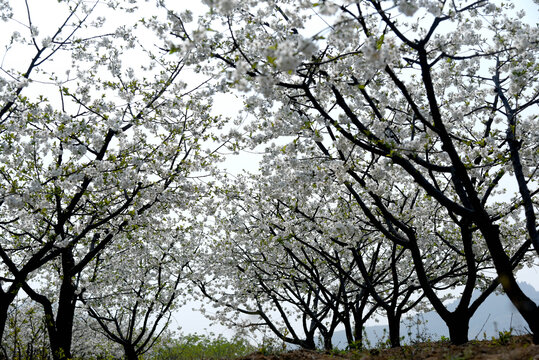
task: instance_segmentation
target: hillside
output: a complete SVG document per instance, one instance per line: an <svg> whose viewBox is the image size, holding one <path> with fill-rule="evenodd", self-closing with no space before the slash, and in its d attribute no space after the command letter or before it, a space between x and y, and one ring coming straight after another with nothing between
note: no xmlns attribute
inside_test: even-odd
<svg viewBox="0 0 539 360"><path fill-rule="evenodd" d="M529 333L525 322L516 309L505 295L500 295L492 294L478 309L470 321L469 340L475 339L480 340L498 337L500 331L507 331L512 330L513 335L520 335ZM448 331L443 321L436 312L429 312L425 314L417 314L410 318L404 319L401 323L401 336L405 336L404 343L409 343L414 341L439 340L442 336L449 337ZM384 332L387 332L387 325L366 326L367 341L373 347L380 342L384 342L387 337ZM342 348L346 347L346 339L344 331L337 331L333 339L333 343L337 348ZM539 303L539 292L530 285L526 283L522 283L521 285L524 292L530 296L537 303ZM450 310L456 308L456 300L447 306ZM477 298L479 294L475 292L473 299Z"/></svg>

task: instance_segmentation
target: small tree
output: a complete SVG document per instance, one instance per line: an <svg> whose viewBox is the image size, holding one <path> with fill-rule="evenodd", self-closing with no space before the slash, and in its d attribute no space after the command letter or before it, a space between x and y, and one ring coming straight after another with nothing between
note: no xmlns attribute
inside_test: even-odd
<svg viewBox="0 0 539 360"><path fill-rule="evenodd" d="M98 257L85 275L80 296L85 306L80 311L87 311L90 318L94 320L92 328L123 348L126 359L135 359L150 350L167 328L172 313L181 297L186 275L185 268L196 255L191 243L184 234L185 230L179 230L176 236L171 235L169 231L157 231L151 225L149 229L138 229L135 237L125 242L115 242L115 251L110 251Z"/></svg>

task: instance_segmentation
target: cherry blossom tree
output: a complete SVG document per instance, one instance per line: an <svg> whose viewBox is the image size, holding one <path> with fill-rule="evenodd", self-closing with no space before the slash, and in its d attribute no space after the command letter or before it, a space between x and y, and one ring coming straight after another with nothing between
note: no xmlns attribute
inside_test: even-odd
<svg viewBox="0 0 539 360"><path fill-rule="evenodd" d="M11 36L3 58L0 115L0 173L0 251L2 275L0 293L0 339L4 330L9 308L21 288L31 298L43 307L52 353L55 359L71 358L72 332L77 303L83 289L80 282L90 265L116 242L127 248L136 237L131 236L150 224L174 224L204 188L197 178L206 174L215 156L211 149L204 151L204 142L212 139L213 130L221 125L224 120L210 115L211 99L203 86L206 79L186 70L195 61L188 50L169 54L152 34L158 26L168 32L167 23L157 25L158 11L141 13L133 1L50 1L58 20L48 34L40 31L50 25L51 19L40 17L35 4L29 1L10 11L8 3L2 2L2 17L10 27L18 23L19 31L10 29ZM111 14L123 14L122 21L106 22ZM71 64L67 70L58 63Z"/></svg>
<svg viewBox="0 0 539 360"><path fill-rule="evenodd" d="M196 257L196 250L191 247L195 245L186 238L187 229L178 227L176 236L171 236L170 231L162 229L158 232L152 224L149 232L138 228L135 241L131 240L128 244L115 242L115 252L109 251L96 258L86 275L80 296L85 305L81 311L87 310L89 317L94 320L93 329L122 346L126 359L135 359L150 350L167 328L172 312L177 306L177 299L182 293L181 289L186 275L185 267ZM112 274L112 276L104 277L98 274Z"/></svg>
<svg viewBox="0 0 539 360"><path fill-rule="evenodd" d="M15 300L10 308L4 336L2 344L2 358L9 359L38 358L47 358L50 354L44 319L41 309L28 298L24 298Z"/></svg>
<svg viewBox="0 0 539 360"><path fill-rule="evenodd" d="M331 164L332 158L323 159L314 152L308 152L301 140L296 139L293 143L273 150L268 149L267 160L261 170L262 174L255 176L248 182L233 180L239 188L252 189L238 192L231 200L232 189L225 190L226 198L220 202L232 201L231 210L218 216L226 221L241 225L228 227L228 232L242 232L243 227L262 228L262 231L253 231L244 236L251 238L243 246L231 241L241 248L247 247L261 238L272 239L276 236L290 242L281 248L282 256L292 256L296 264L290 268L304 267L310 268L321 262L352 284L347 286L368 296L383 310L389 324L391 346L400 346L400 320L402 315L415 307L425 294L416 294L424 286L429 292L440 291L469 282L475 284L478 270L492 269L488 254L474 259L470 265L463 261L465 256L458 248L458 240L453 240L451 231L444 237L440 234L422 254L419 275L429 279L427 285L421 286L413 269L409 264L413 263L409 245L402 241L385 244L384 236L380 236L380 223L387 220L382 216L379 222L366 220L354 198L357 194L352 186L350 192L336 186L330 166L319 173L326 174L320 178L313 174L312 167L325 168L324 162ZM468 299L461 299L462 308L467 311L465 318L461 311L449 316L460 319L459 324L467 327L467 321L481 303L495 288L489 287L481 297L468 309ZM303 248L315 253L317 260L308 262L309 266L297 258L305 256ZM349 265L343 266L344 257L342 250L333 254L335 245L347 250L354 258L348 261ZM232 262L243 257L233 251L229 256L227 251L217 251L220 257L230 258ZM421 219L423 228L436 227L440 220L435 216L433 220ZM341 300L347 293L339 294L334 292L335 303L339 306L347 307ZM362 317L355 315L356 334L361 332ZM305 231L298 227L298 223L312 232L316 228L315 236L307 236ZM240 209L248 215L239 221L236 209ZM394 202L402 213L408 200L401 203ZM302 148L302 158L288 147ZM335 321L346 322L342 314ZM359 341L350 336L350 344ZM448 324L453 334L456 326ZM255 279L258 275L253 275L241 274ZM325 289L322 285L315 283L317 288ZM265 254L269 261L275 257ZM387 234L391 229L382 228ZM418 242L415 237L409 242ZM386 209L393 204L387 202ZM264 231L269 227L273 232ZM265 253L263 246L259 251ZM338 309L337 314L345 312ZM444 299L434 298L440 302ZM226 243L231 244L227 237Z"/></svg>
<svg viewBox="0 0 539 360"><path fill-rule="evenodd" d="M304 171L312 173L312 165L307 158L297 159L270 153L271 163L266 165L260 175L234 178L230 184L219 189L221 205L216 216L218 225L212 240L211 260L203 262L212 264L198 283L203 293L222 307L216 319L230 323L232 309L240 313L262 317L261 325L266 325L282 340L307 348L316 347L316 333L324 340L323 347L332 349L331 339L337 325L344 325L350 347L361 347L363 324L379 308L383 308L390 322L390 333L393 347L399 344L399 322L401 315L412 309L423 297L418 296L410 302L411 297L420 287L414 283L415 276L408 265L411 260L402 256L405 250L385 249L385 244L370 230L363 228L361 217L356 215L353 204L346 201L331 177L313 178L308 186L302 181ZM293 315L285 311L290 308L302 318L304 339L300 337ZM279 313L285 333L270 312L275 308L280 309ZM281 186L273 187L279 181ZM228 293L224 297L220 291Z"/></svg>
<svg viewBox="0 0 539 360"><path fill-rule="evenodd" d="M322 245L320 240L310 242L295 236L297 242L315 252L322 262L339 274L348 285L344 289L353 289L356 293L348 297L348 291L344 291L342 295L336 296L337 303L345 309L338 312L339 322L344 325L348 340L349 346L362 346L362 331L363 325L376 309L383 309L383 315L388 319L391 346L400 346L400 319L403 314L413 309L422 299L425 294L419 294L420 287L413 271L408 265L412 262L406 249L395 244L386 244L374 229L365 222L350 193L340 187L333 176L327 175L332 173L331 169L322 172L325 176L318 178L313 175L312 166L323 167L320 163L321 157L314 152L309 152L307 145L303 147L300 159L295 151L285 151L288 146L301 147L300 140L296 139L293 144L287 145L284 152L275 153L270 151L266 156L272 159L261 168L264 175L255 177L254 184L266 184L264 194L269 197L273 192L270 186L283 178L290 185L284 190L277 191L278 201L282 208L279 212L279 218L299 218L313 226L330 242L330 247ZM448 286L455 285L455 271L445 268L445 274L454 281ZM363 315L367 299L375 304ZM346 249L346 257L340 252L334 251L335 246ZM445 264L439 264L433 273L437 272ZM433 280L433 286L439 286L439 281ZM342 299L356 298L350 303ZM353 320L346 317L346 312L352 316ZM309 184L304 182L310 177ZM263 219L271 218L268 214ZM272 174L268 175L272 168Z"/></svg>
<svg viewBox="0 0 539 360"><path fill-rule="evenodd" d="M201 276L195 281L204 296L212 300L219 307L214 319L228 325L261 328L267 328L282 341L312 349L318 346L317 340L319 336L323 339L325 348L332 349L331 339L338 324L350 319L348 312L351 306L362 306L357 302L366 301L366 293L351 283L349 274L357 271L350 253L338 247L335 262L339 264L339 269L323 259L318 252L333 252L322 234L307 220L294 215L287 206L275 199L267 199L267 194L250 188L239 179L234 179L234 183L218 188L220 202L215 214L216 224L208 245L208 260L203 261L205 271L196 271ZM268 185L258 181L260 188ZM247 320L241 315L248 315Z"/></svg>
<svg viewBox="0 0 539 360"><path fill-rule="evenodd" d="M253 115L244 130L252 146L278 138L291 136L309 140L318 146L321 156L333 162L331 171L354 198L368 220L385 238L410 250L420 285L434 308L448 324L453 342L467 342L467 321L479 303L470 304L472 290L479 285L490 291L499 284L528 323L535 342L539 342L539 308L521 289L515 279L514 269L533 262L539 253L536 216L537 192L537 107L538 103L537 28L526 23L524 11L512 11L512 5L486 1L357 1L353 2L221 1L207 1L211 9L204 20L199 21L200 28L223 29L216 32L206 32L196 41L202 51L216 59L207 65L208 70L224 73L223 87L245 92L245 111ZM447 310L433 288L425 264L445 259L443 253L427 255L431 244L440 244L459 255L467 273L461 302L454 312ZM182 49L196 44L179 30L175 46ZM489 278L479 265L489 260L497 273L497 278ZM283 150L301 153L291 142ZM181 23L181 16L176 16L177 28Z"/></svg>

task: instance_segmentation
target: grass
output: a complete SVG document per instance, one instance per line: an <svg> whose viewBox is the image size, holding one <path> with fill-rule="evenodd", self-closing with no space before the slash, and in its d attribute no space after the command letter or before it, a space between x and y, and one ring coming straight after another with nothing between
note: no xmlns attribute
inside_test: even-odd
<svg viewBox="0 0 539 360"><path fill-rule="evenodd" d="M160 348L153 357L145 357L144 360L174 360L178 359L195 360L215 359L226 360L231 360L244 357L244 360L274 360L278 359L295 360L416 360L420 359L455 360L469 360L484 359L487 354L489 359L534 360L539 354L539 347L532 345L530 335L520 336L515 336L508 332L501 332L498 337L488 340L474 341L461 345L452 345L446 337L436 341L417 342L397 348L388 348L384 344L380 347L370 349L356 350L311 351L307 350L284 351L278 346L272 345L254 346L242 339L236 339L228 340L221 336L205 336L197 335L184 337L180 340L174 340L174 343Z"/></svg>
<svg viewBox="0 0 539 360"><path fill-rule="evenodd" d="M260 349L250 344L246 339L236 338L229 340L222 336L193 334L184 336L179 339L175 339L161 345L152 352L156 355L151 357L156 360L195 360L202 359L213 360L232 359L252 353Z"/></svg>
<svg viewBox="0 0 539 360"><path fill-rule="evenodd" d="M265 339L261 345L255 346L244 338L238 337L228 339L221 335L188 335L177 338L166 338L147 354L141 356L139 360L231 360L241 358L245 360L274 360L278 359L295 360L416 360L420 359L457 360L469 360L484 359L487 354L489 359L531 360L539 358L539 346L531 344L531 335L514 336L510 331L505 331L490 340L474 340L460 346L452 345L447 338L443 337L437 341L429 340L422 342L418 341L398 348L387 348L387 344L380 342L378 347L360 350L356 349L325 351L294 350L290 352L285 349L279 341L269 341ZM16 360L44 360L49 358L36 353L32 355L21 353ZM80 358L75 360L121 360L112 356L103 355Z"/></svg>

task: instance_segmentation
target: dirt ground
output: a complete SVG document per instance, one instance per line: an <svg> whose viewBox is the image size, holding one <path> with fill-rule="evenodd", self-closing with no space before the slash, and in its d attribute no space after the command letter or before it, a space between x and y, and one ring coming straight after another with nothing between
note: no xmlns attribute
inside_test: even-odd
<svg viewBox="0 0 539 360"><path fill-rule="evenodd" d="M402 359L419 360L492 360L496 359L505 360L539 360L539 345L533 345L530 335L510 337L503 345L499 340L487 341L473 341L466 344L457 346L444 342L437 342L423 343L412 346L405 346L393 349L374 350L359 352L321 352L302 350L297 350L275 355L266 355L255 353L241 358L241 360L361 360L398 360Z"/></svg>

